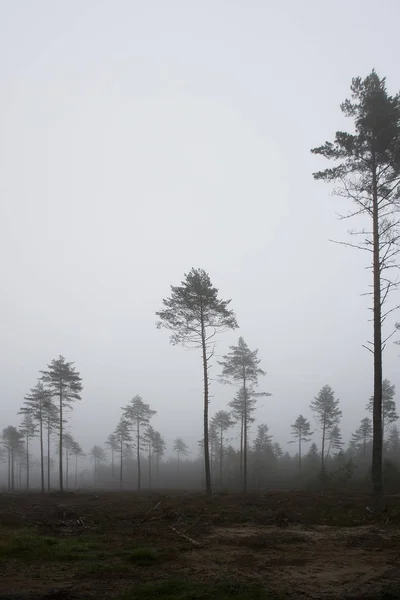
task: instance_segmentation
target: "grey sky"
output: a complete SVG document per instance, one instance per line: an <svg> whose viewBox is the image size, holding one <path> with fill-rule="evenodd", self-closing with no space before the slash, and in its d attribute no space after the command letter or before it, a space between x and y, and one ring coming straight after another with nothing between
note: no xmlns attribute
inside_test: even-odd
<svg viewBox="0 0 400 600"><path fill-rule="evenodd" d="M369 283L370 272L362 270L368 256L328 243L329 238L346 239L346 225L334 217L345 205L329 195L330 188L311 179L322 163L308 151L345 126L338 105L347 96L352 76L368 74L373 67L387 78L390 91L400 88L398 57L399 0L376 2L366 0L285 2L242 0L184 1L0 0L0 237L2 293L0 297L1 428L14 422L25 392L35 384L38 371L60 353L74 361L84 380L84 400L71 418L77 439L87 446L102 442L119 419L120 407L138 393L159 412L153 423L169 441L180 434L194 449L201 434L201 357L197 352L169 346L167 333L155 330L155 311L161 307L161 300L192 266L205 268L224 297L231 297L241 330L221 337L217 351L222 354L240 335L259 352L268 375L260 386L274 395L262 401L257 416L283 444L288 439L289 425L300 411L309 416L309 402L323 384L330 383L342 401L344 433L348 434L362 417L372 389L372 356L361 347L370 336L366 298L359 297ZM390 343L385 355L385 375L400 387L398 347ZM223 407L231 397L233 389L213 383L211 413Z"/></svg>

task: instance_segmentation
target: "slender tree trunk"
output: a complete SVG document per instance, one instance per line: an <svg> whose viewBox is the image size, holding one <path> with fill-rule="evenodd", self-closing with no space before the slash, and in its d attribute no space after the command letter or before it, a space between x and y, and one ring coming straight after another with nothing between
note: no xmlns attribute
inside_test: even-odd
<svg viewBox="0 0 400 600"><path fill-rule="evenodd" d="M65 485L65 489L69 490L68 489L68 485L69 471L69 448L67 444L66 446L66 474Z"/></svg>
<svg viewBox="0 0 400 600"><path fill-rule="evenodd" d="M11 491L14 491L15 487L15 481L14 462L14 452L12 447L11 449Z"/></svg>
<svg viewBox="0 0 400 600"><path fill-rule="evenodd" d="M242 482L243 474L243 443L244 423L244 413L242 413L241 418L241 422L240 441L240 479Z"/></svg>
<svg viewBox="0 0 400 600"><path fill-rule="evenodd" d="M180 460L180 453L178 449L177 456L177 468L179 474Z"/></svg>
<svg viewBox="0 0 400 600"><path fill-rule="evenodd" d="M381 310L381 285L380 260L379 211L376 167L373 155L373 179L372 202L373 208L372 212L373 224L373 287L374 291L373 306L374 336L374 390L373 413L373 433L372 474L373 492L378 498L382 493L382 464L383 442L382 405L382 333Z"/></svg>
<svg viewBox="0 0 400 600"><path fill-rule="evenodd" d="M220 490L222 490L223 478L223 431L221 426L220 431L220 466L219 464L220 470Z"/></svg>
<svg viewBox="0 0 400 600"><path fill-rule="evenodd" d="M321 457L321 473L323 477L325 474L325 454L324 456L325 450L325 443L326 427L325 416L324 418L322 434L322 438Z"/></svg>
<svg viewBox="0 0 400 600"><path fill-rule="evenodd" d="M123 444L122 437L121 435L120 450L120 490L122 490L123 480Z"/></svg>
<svg viewBox="0 0 400 600"><path fill-rule="evenodd" d="M75 490L77 490L78 484L78 455L76 452L75 459Z"/></svg>
<svg viewBox="0 0 400 600"><path fill-rule="evenodd" d="M42 409L40 408L39 422L40 432L40 452L41 474L41 492L43 495L45 490L44 475L44 460L43 439L43 420Z"/></svg>
<svg viewBox="0 0 400 600"><path fill-rule="evenodd" d="M206 493L210 496L212 492L210 462L209 443L208 420L209 398L209 389L208 366L207 358L206 337L203 314L201 316L201 329L202 351L203 370L204 394L204 449L205 471L205 475Z"/></svg>
<svg viewBox="0 0 400 600"><path fill-rule="evenodd" d="M113 446L111 446L111 450L112 466L112 478L114 478L114 450Z"/></svg>
<svg viewBox="0 0 400 600"><path fill-rule="evenodd" d="M59 480L60 490L62 493L64 488L63 483L63 442L62 438L63 434L63 404L62 399L63 401L62 390L62 382L60 381L59 397L60 409L60 420L59 443Z"/></svg>
<svg viewBox="0 0 400 600"><path fill-rule="evenodd" d="M8 446L8 492L12 491L11 490L11 452L10 443Z"/></svg>
<svg viewBox="0 0 400 600"><path fill-rule="evenodd" d="M301 432L299 435L299 451L298 449L299 457L299 478L301 478L302 472L302 464L301 447Z"/></svg>
<svg viewBox="0 0 400 600"><path fill-rule="evenodd" d="M141 488L141 475L140 454L140 428L139 419L137 422L137 467L138 471L137 486L138 491L140 492Z"/></svg>
<svg viewBox="0 0 400 600"><path fill-rule="evenodd" d="M243 379L244 405L244 433L243 452L244 450L243 457L243 493L247 493L247 397L246 380L246 376L244 372Z"/></svg>
<svg viewBox="0 0 400 600"><path fill-rule="evenodd" d="M151 451L151 441L149 441L149 448L148 459L149 463L148 468L149 488L150 490L152 486L151 475L151 462L152 458Z"/></svg>
<svg viewBox="0 0 400 600"><path fill-rule="evenodd" d="M156 471L157 485L159 481L159 455L157 452L156 457Z"/></svg>
<svg viewBox="0 0 400 600"><path fill-rule="evenodd" d="M30 484L29 477L29 435L27 432L26 441L26 490L29 491L29 482Z"/></svg>
<svg viewBox="0 0 400 600"><path fill-rule="evenodd" d="M366 439L364 436L363 445L363 455L365 459L366 456Z"/></svg>
<svg viewBox="0 0 400 600"><path fill-rule="evenodd" d="M47 480L48 492L52 491L51 490L51 472L50 474L51 468L50 447L50 436L51 432L50 425L48 422L47 433Z"/></svg>

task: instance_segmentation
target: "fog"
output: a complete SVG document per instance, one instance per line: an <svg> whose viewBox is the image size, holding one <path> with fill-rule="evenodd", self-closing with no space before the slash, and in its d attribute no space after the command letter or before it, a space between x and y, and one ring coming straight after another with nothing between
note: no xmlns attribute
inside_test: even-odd
<svg viewBox="0 0 400 600"><path fill-rule="evenodd" d="M313 181L312 172L327 166L309 150L333 137L335 130L348 126L340 112L340 104L348 95L352 76L365 76L374 68L387 79L390 93L398 90L398 1L386 0L377 14L375 2L246 2L167 2L26 0L0 3L0 129L1 373L0 429L20 423L17 413L28 390L35 385L39 371L60 354L74 362L83 380L82 402L76 403L69 419L69 428L86 452L95 444L102 445L120 418L121 410L137 393L157 412L151 424L164 435L170 457L174 438L183 437L195 458L202 433L202 371L200 351L171 346L167 332L155 329L155 311L192 266L206 269L222 298L231 298L240 329L219 335L212 370L210 415L226 407L236 390L218 383L218 360L242 335L251 349L258 349L265 375L258 388L272 395L261 399L249 436L253 440L259 423L267 423L274 438L287 452L291 425L300 412L314 423L309 405L322 386L329 383L342 404L342 434L346 442L365 414L365 406L373 390L372 355L361 346L372 337L370 298L362 295L371 283L368 255L329 242L348 239L347 228L358 225L337 220L337 214L351 209L349 202L331 196L332 187ZM391 339L384 353L384 376L399 387L399 349ZM399 316L395 311L388 319L384 330L389 334Z"/></svg>

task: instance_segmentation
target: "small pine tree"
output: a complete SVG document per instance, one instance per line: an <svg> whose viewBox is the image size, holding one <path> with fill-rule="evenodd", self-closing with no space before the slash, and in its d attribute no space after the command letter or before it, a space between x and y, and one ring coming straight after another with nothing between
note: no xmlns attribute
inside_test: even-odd
<svg viewBox="0 0 400 600"><path fill-rule="evenodd" d="M352 441L356 448L362 448L363 452L363 457L366 458L367 443L371 440L372 436L372 421L368 417L364 417L361 421L360 425L355 432L352 437Z"/></svg>
<svg viewBox="0 0 400 600"><path fill-rule="evenodd" d="M388 429L391 424L398 420L399 417L396 410L396 404L394 400L395 392L395 385L391 384L388 379L384 379L382 383L382 439L385 440L385 433ZM372 396L369 401L367 405L367 411L373 412L374 401L374 397Z"/></svg>
<svg viewBox="0 0 400 600"><path fill-rule="evenodd" d="M178 453L177 454L177 463L178 471L179 473L180 460L180 456L181 454L187 456L188 452L188 447L187 445L181 437L179 437L174 440L173 445L173 450Z"/></svg>
<svg viewBox="0 0 400 600"><path fill-rule="evenodd" d="M30 440L36 435L37 431L37 425L32 415L33 414L25 413L22 422L19 429L20 433L24 436L25 440L26 464L26 490L29 491L30 481L30 456L29 452L30 444Z"/></svg>
<svg viewBox="0 0 400 600"><path fill-rule="evenodd" d="M310 407L314 414L316 419L320 426L322 436L321 445L321 473L323 477L325 474L325 445L330 432L339 423L342 413L339 407L339 400L335 398L334 392L329 385L325 385L320 391L317 397L311 402Z"/></svg>
<svg viewBox="0 0 400 600"><path fill-rule="evenodd" d="M48 366L48 371L41 371L41 381L45 384L52 395L58 402L58 407L59 413L58 417L59 437L59 473L60 491L63 491L63 437L64 411L71 408L74 401L81 400L80 392L83 390L82 384L82 380L79 374L76 370L73 362L66 362L62 355L58 359L54 359Z"/></svg>
<svg viewBox="0 0 400 600"><path fill-rule="evenodd" d="M143 439L145 431L149 424L150 419L156 414L156 411L150 409L149 405L143 402L142 398L138 394L131 400L130 404L123 408L123 413L124 419L128 421L134 427L136 435L137 467L138 478L137 481L137 488L139 492L141 489L141 473L140 452L143 448Z"/></svg>
<svg viewBox="0 0 400 600"><path fill-rule="evenodd" d="M219 410L214 416L211 422L215 428L219 435L219 485L222 490L223 478L223 466L224 444L224 435L227 430L233 426L235 422L227 411Z"/></svg>
<svg viewBox="0 0 400 600"><path fill-rule="evenodd" d="M288 443L298 443L299 476L301 477L302 471L302 442L307 442L311 441L311 436L315 433L311 431L311 424L304 416L300 414L297 418L295 422L291 425L292 431L292 435L296 440Z"/></svg>
<svg viewBox="0 0 400 600"><path fill-rule="evenodd" d="M114 432L119 453L120 457L120 473L119 477L120 481L120 490L123 486L123 467L124 451L126 448L131 446L132 439L130 431L130 424L127 419L123 416L120 420Z"/></svg>
<svg viewBox="0 0 400 600"><path fill-rule="evenodd" d="M242 413L243 423L241 427L243 438L241 441L241 446L243 450L243 492L247 491L247 450L248 444L247 439L248 427L247 418L248 414L247 407L247 403L251 397L256 397L255 389L258 385L258 380L259 376L265 376L266 372L259 367L261 361L258 357L258 350L251 351L242 337L239 337L237 346L231 346L229 353L225 355L219 363L222 367L221 381L228 383L239 383L243 400L243 409ZM270 396L270 393L257 393L257 396Z"/></svg>
<svg viewBox="0 0 400 600"><path fill-rule="evenodd" d="M45 490L44 473L44 432L46 413L47 408L51 401L51 393L45 389L42 383L38 382L36 386L25 396L24 403L19 412L19 414L26 415L30 415L35 423L38 425L39 435L40 457L41 481L41 490L43 494Z"/></svg>
<svg viewBox="0 0 400 600"><path fill-rule="evenodd" d="M89 454L89 455L93 462L94 466L94 482L98 482L98 473L99 467L101 463L106 461L106 454L104 450L104 449L97 445L94 445Z"/></svg>

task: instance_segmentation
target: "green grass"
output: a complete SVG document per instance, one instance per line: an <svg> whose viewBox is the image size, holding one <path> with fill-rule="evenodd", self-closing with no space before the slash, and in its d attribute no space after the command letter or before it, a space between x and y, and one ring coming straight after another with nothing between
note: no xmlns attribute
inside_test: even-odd
<svg viewBox="0 0 400 600"><path fill-rule="evenodd" d="M133 550L128 554L127 559L131 562L140 563L138 564L150 563L155 562L159 557L158 553L152 548L141 547Z"/></svg>
<svg viewBox="0 0 400 600"><path fill-rule="evenodd" d="M230 600L234 599L239 600L271 600L271 596L264 590L260 587L247 584L225 582L213 584L199 584L194 582L169 580L169 581L145 584L136 586L131 590L118 597L118 600L148 600L152 599L165 600Z"/></svg>
<svg viewBox="0 0 400 600"><path fill-rule="evenodd" d="M102 546L99 542L82 538L59 538L41 535L27 531L20 531L6 534L1 531L0 540L0 563L12 559L27 561L75 561L93 559L103 557Z"/></svg>

